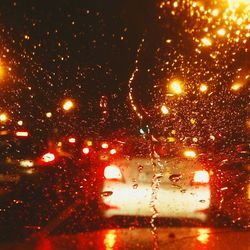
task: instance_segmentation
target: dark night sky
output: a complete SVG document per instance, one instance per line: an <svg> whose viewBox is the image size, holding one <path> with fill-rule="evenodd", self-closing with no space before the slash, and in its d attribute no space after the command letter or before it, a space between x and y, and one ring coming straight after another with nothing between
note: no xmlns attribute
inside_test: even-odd
<svg viewBox="0 0 250 250"><path fill-rule="evenodd" d="M143 35L145 28L152 20L152 1L66 1L61 1L1 1L0 6L1 40L2 48L1 55L6 66L10 66L12 70L2 87L2 106L7 106L15 112L15 116L23 117L24 113L37 117L42 116L44 112L56 110L64 97L71 97L77 100L81 118L86 119L91 116L96 117L96 111L100 97L104 95L111 99L111 105L123 107L127 96L127 81L134 66L135 54L138 44Z"/></svg>
<svg viewBox="0 0 250 250"><path fill-rule="evenodd" d="M208 23L209 17L201 18L202 14L199 9L186 8L189 1L178 1L182 4L173 15L171 9L175 6L159 9L159 1L147 0L116 1L112 0L68 1L46 1L13 1L1 0L0 5L0 62L6 72L11 69L1 81L0 111L8 110L14 120L22 119L30 120L33 126L42 125L47 128L55 126L87 130L106 126L100 120L102 111L99 106L100 99L103 95L108 100L109 120L112 129L121 126L134 126L135 115L128 103L128 82L135 67L136 54L143 37L146 41L138 62L139 71L134 80L134 94L141 112L150 111L152 115L151 124L171 129L174 125L182 138L205 134L217 134L234 131L241 131L246 117L246 106L249 101L249 79L245 78L243 89L237 96L231 91L230 87L234 81L246 77L249 67L249 52L243 48L249 45L249 38L245 44L241 43L245 30L239 35L240 43L234 40L238 25L232 24L234 28L229 40L217 38L212 46L207 48L198 44L207 33L202 29L207 26L211 36L217 31L212 27L226 27L223 19L214 19L212 23ZM176 75L185 81L186 94L175 99L166 98L166 84ZM60 108L63 98L74 98L78 105L72 115L65 115ZM160 108L165 102L171 109L171 117L161 117ZM46 111L52 111L55 125L48 125L45 115ZM209 92L202 96L199 89L201 83L209 84ZM196 121L195 125L190 123L191 118ZM194 11L194 16L189 14ZM213 122L220 120L220 123Z"/></svg>

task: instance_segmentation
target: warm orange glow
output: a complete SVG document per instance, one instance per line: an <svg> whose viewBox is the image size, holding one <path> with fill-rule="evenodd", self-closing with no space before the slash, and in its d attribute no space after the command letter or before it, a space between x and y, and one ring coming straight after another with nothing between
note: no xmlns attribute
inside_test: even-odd
<svg viewBox="0 0 250 250"><path fill-rule="evenodd" d="M195 158L197 155L195 151L193 150L188 150L190 149L186 150L185 150L183 154L185 157L190 158Z"/></svg>
<svg viewBox="0 0 250 250"><path fill-rule="evenodd" d="M211 231L209 228L202 228L198 229L198 234L199 234L196 238L199 242L203 244L207 244L209 241L209 239Z"/></svg>
<svg viewBox="0 0 250 250"><path fill-rule="evenodd" d="M63 108L65 111L69 111L73 109L74 107L74 102L71 100L65 100L63 103Z"/></svg>
<svg viewBox="0 0 250 250"><path fill-rule="evenodd" d="M236 91L240 90L242 88L242 84L240 83L235 83L231 86L231 90Z"/></svg>
<svg viewBox="0 0 250 250"><path fill-rule="evenodd" d="M5 76L5 71L4 66L0 64L0 80L2 80Z"/></svg>
<svg viewBox="0 0 250 250"><path fill-rule="evenodd" d="M87 140L86 143L88 147L89 145L89 147L93 145L93 142L91 140Z"/></svg>
<svg viewBox="0 0 250 250"><path fill-rule="evenodd" d="M117 235L115 230L108 230L106 234L105 235L104 241L105 249L108 250L113 250L116 242Z"/></svg>
<svg viewBox="0 0 250 250"><path fill-rule="evenodd" d="M109 165L111 166L107 166L104 170L104 177L107 179L121 179L122 177L121 171L120 171L119 167L118 167L114 165Z"/></svg>
<svg viewBox="0 0 250 250"><path fill-rule="evenodd" d="M223 28L222 28L218 30L217 33L219 36L224 36L226 34L226 30Z"/></svg>
<svg viewBox="0 0 250 250"><path fill-rule="evenodd" d="M193 182L196 183L209 183L209 173L205 170L199 170L201 171L196 171L194 175Z"/></svg>
<svg viewBox="0 0 250 250"><path fill-rule="evenodd" d="M0 122L6 122L8 119L8 115L5 113L1 113L0 116Z"/></svg>
<svg viewBox="0 0 250 250"><path fill-rule="evenodd" d="M170 91L175 94L179 94L178 95L183 93L183 85L181 81L179 80L173 80L170 84Z"/></svg>
<svg viewBox="0 0 250 250"><path fill-rule="evenodd" d="M208 88L209 87L205 84L201 84L200 87L200 91L203 92L207 92Z"/></svg>
<svg viewBox="0 0 250 250"><path fill-rule="evenodd" d="M201 39L202 46L203 46L207 47L212 45L212 40L210 38L206 37L205 37Z"/></svg>

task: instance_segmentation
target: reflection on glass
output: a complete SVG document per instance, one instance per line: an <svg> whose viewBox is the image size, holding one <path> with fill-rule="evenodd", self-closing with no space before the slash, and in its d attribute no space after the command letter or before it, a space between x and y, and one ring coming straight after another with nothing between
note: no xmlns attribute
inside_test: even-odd
<svg viewBox="0 0 250 250"><path fill-rule="evenodd" d="M198 230L198 235L196 239L201 243L205 245L208 244L211 231L209 228L201 228L199 229Z"/></svg>
<svg viewBox="0 0 250 250"><path fill-rule="evenodd" d="M116 241L117 236L116 231L117 230L108 230L106 234L105 233L104 244L106 250L110 250L114 249L114 248Z"/></svg>

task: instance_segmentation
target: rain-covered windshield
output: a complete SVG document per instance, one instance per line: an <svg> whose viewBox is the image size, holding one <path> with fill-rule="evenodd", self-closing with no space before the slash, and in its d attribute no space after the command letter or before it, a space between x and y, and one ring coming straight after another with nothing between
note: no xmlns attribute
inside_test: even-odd
<svg viewBox="0 0 250 250"><path fill-rule="evenodd" d="M248 231L250 227L250 137L250 70L249 40L250 32L250 0L244 0L153 0L103 1L99 0L83 1L49 1L1 0L0 5L0 158L0 239L4 242L17 243L29 237L50 240L51 235L76 235L90 231L98 236L91 239L92 249L116 249L123 240L117 236L122 228L136 231L142 227L148 229L152 238L152 248L159 249L162 242L159 238L162 227L196 230L205 237L196 239L199 248L212 242L207 235L219 228ZM142 246L147 240L142 234L132 240ZM169 235L170 239L178 238L177 234ZM101 242L98 246L94 243L97 238ZM72 238L71 244L76 244Z"/></svg>

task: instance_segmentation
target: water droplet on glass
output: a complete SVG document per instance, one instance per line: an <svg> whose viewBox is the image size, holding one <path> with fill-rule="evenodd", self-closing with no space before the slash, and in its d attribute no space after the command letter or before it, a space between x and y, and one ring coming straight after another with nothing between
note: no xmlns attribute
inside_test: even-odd
<svg viewBox="0 0 250 250"><path fill-rule="evenodd" d="M187 190L183 189L179 191L181 191L181 193L185 193L186 191Z"/></svg>
<svg viewBox="0 0 250 250"><path fill-rule="evenodd" d="M169 180L175 183L179 181L182 177L182 175L180 174L171 174L173 175L169 176Z"/></svg>
<svg viewBox="0 0 250 250"><path fill-rule="evenodd" d="M142 172L142 171L144 167L141 165L138 166L138 171L141 172Z"/></svg>
<svg viewBox="0 0 250 250"><path fill-rule="evenodd" d="M205 203L205 200L199 200L199 202L204 203Z"/></svg>
<svg viewBox="0 0 250 250"><path fill-rule="evenodd" d="M136 182L134 185L133 183L133 189L137 189L138 185Z"/></svg>
<svg viewBox="0 0 250 250"><path fill-rule="evenodd" d="M114 193L111 191L105 191L101 193L102 198L103 197L107 197L112 195Z"/></svg>

